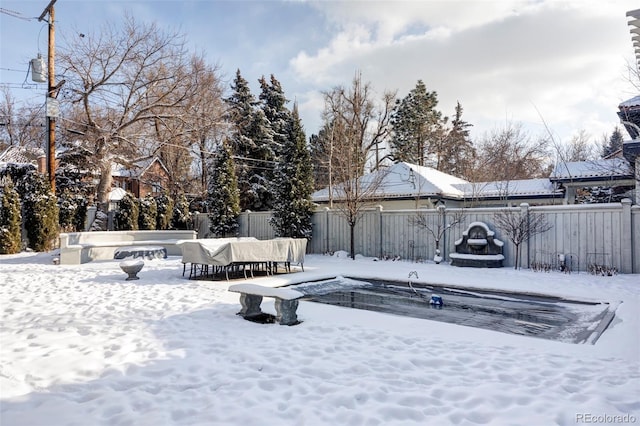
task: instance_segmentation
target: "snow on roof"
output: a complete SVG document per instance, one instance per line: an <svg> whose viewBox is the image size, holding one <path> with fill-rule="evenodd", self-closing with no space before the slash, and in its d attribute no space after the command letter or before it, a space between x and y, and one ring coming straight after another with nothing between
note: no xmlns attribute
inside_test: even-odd
<svg viewBox="0 0 640 426"><path fill-rule="evenodd" d="M159 158L157 157L149 157L138 160L132 163L132 166L129 166L117 163L112 163L112 176L123 177L139 177L157 160L162 167L166 170L166 168Z"/></svg>
<svg viewBox="0 0 640 426"><path fill-rule="evenodd" d="M636 106L640 106L640 95L638 95L619 104L619 108L627 108Z"/></svg>
<svg viewBox="0 0 640 426"><path fill-rule="evenodd" d="M121 188L114 188L114 189L110 191L108 195L108 199L111 201L119 201L123 199L126 194L125 190Z"/></svg>
<svg viewBox="0 0 640 426"><path fill-rule="evenodd" d="M627 160L623 158L612 158L590 161L570 162L561 162L557 164L550 177L551 180L580 179L606 177L606 178L627 176L632 174L631 168Z"/></svg>
<svg viewBox="0 0 640 426"><path fill-rule="evenodd" d="M368 182L374 182L382 175L382 181L373 196L388 198L396 198L422 196L446 196L461 197L465 194L455 186L467 184L465 180L452 176L429 167L421 166L404 162L399 162L389 167L366 175L361 178L364 185ZM312 200L317 201L326 201L329 197L329 188L325 188L312 194ZM341 193L334 188L334 198L340 198Z"/></svg>
<svg viewBox="0 0 640 426"><path fill-rule="evenodd" d="M0 153L0 163L30 164L33 164L35 159L45 154L41 149L29 149L24 147L18 146L10 146L6 149Z"/></svg>
<svg viewBox="0 0 640 426"><path fill-rule="evenodd" d="M533 179L470 183L458 186L468 197L484 197L525 196L550 195L555 194L559 195L563 192L559 189L554 187L554 185L548 178Z"/></svg>

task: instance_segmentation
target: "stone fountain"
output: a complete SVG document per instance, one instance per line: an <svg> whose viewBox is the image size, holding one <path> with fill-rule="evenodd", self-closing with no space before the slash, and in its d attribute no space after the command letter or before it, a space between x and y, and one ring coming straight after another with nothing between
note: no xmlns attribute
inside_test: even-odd
<svg viewBox="0 0 640 426"><path fill-rule="evenodd" d="M451 265L465 267L487 267L489 268L502 267L504 258L503 249L504 244L501 240L494 238L494 234L484 222L472 222L463 233L461 238L455 242L455 253L450 253Z"/></svg>

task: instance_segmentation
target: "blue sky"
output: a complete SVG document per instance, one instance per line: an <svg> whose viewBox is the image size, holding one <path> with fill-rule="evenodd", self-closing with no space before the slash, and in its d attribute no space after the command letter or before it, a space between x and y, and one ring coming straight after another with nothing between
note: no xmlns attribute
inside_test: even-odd
<svg viewBox="0 0 640 426"><path fill-rule="evenodd" d="M565 141L582 129L598 141L618 123L616 112L618 103L638 94L626 80L627 64L634 64L631 38L625 13L638 7L633 0L584 1L506 1L290 1L56 0L56 40L96 30L106 22L119 22L127 10L140 21L155 21L163 28L176 29L185 34L192 49L204 52L211 64L218 64L229 84L238 67L258 96L258 78L272 74L281 82L288 99L297 100L308 137L319 129L323 104L321 92L338 85L348 86L357 70L381 97L384 90L398 90L398 97L404 97L421 78L429 89L438 92L439 108L446 115L452 115L457 101L463 105L465 119L474 125L472 136L477 138L509 121L523 123L532 136L544 134L541 115L558 139ZM0 86L10 86L17 99L44 99L44 85L27 89L19 88L25 78L29 59L39 52L46 54L47 26L36 20L50 0L1 0L0 8L18 13L28 21L0 12Z"/></svg>

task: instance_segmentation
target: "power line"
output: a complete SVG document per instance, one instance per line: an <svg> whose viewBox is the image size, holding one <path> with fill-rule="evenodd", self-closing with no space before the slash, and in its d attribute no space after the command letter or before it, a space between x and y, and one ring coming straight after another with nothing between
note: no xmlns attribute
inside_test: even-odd
<svg viewBox="0 0 640 426"><path fill-rule="evenodd" d="M4 8L0 8L0 13L1 13L20 19L27 21L30 21L36 18L28 18L24 16L19 12Z"/></svg>

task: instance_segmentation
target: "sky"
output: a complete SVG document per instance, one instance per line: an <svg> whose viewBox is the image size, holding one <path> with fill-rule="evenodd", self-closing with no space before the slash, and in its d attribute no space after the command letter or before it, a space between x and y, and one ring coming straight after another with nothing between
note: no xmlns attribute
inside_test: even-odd
<svg viewBox="0 0 640 426"><path fill-rule="evenodd" d="M244 280L190 280L183 275L180 256L145 261L137 281L128 281L117 260L95 261L79 265L54 265L55 253L24 253L0 256L0 423L4 426L135 426L338 425L352 426L529 425L637 424L640 420L640 316L640 288L637 274L602 276L583 273L537 272L507 268L476 269L405 261L376 261L372 258L346 259L346 252L336 252L334 256L306 255L303 271L295 264L292 273L251 279L250 283L269 287L331 279L333 287L349 287L353 281L334 277L377 278L405 283L410 279L418 292L418 283L463 286L470 295L484 289L536 293L588 303L572 307L581 320L592 318L592 309L606 307L616 315L594 344L565 341L572 333L550 340L437 321L438 315L450 315L454 301L443 292L444 308L435 310L419 298L413 306L433 313L433 321L322 304L301 300L297 310L299 325L257 324L235 315L240 310L239 295L226 289ZM265 298L260 306L265 313L275 314L273 298ZM534 318L511 319L525 327L541 327ZM306 293L320 285L314 282L298 289ZM587 319L585 326L597 331L597 323ZM502 293L498 298L507 301L514 295Z"/></svg>
<svg viewBox="0 0 640 426"><path fill-rule="evenodd" d="M406 1L288 1L58 0L55 5L56 41L97 30L107 22L118 23L126 10L139 21L159 23L160 27L185 33L192 51L203 52L210 63L219 65L228 88L238 68L250 83L254 96L259 94L258 78L272 74L281 82L288 100L297 102L307 137L319 131L323 106L322 92L338 86L348 87L358 71L381 99L384 91L396 91L401 99L421 80L438 95L438 108L446 115L452 116L457 101L464 107L463 118L473 125L471 135L476 140L509 123L522 123L532 139L552 133L557 142L568 140L582 130L599 142L619 124L616 114L618 104L638 94L628 80L628 67L635 64L626 11L638 9L636 0L602 0ZM50 0L2 0L0 18L0 87L9 85L20 99L44 99L45 85L27 89L19 88L25 80L29 60L39 52L46 56L47 42L46 24L37 20Z"/></svg>

